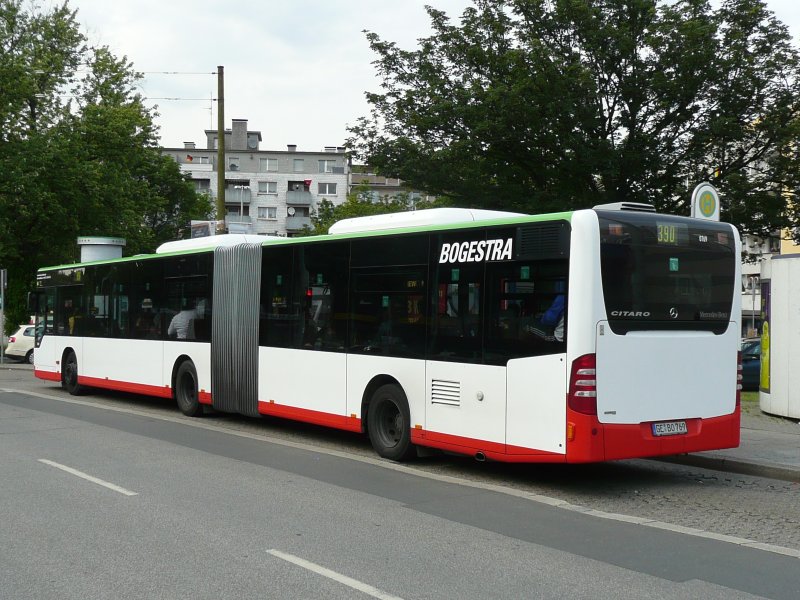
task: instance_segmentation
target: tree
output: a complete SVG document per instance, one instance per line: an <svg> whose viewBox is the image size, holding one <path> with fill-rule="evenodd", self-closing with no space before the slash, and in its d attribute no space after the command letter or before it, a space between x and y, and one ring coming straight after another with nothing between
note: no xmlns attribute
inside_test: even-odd
<svg viewBox="0 0 800 600"><path fill-rule="evenodd" d="M311 216L312 228L304 231L302 235L322 235L327 234L330 226L339 221L344 219L430 208L441 206L447 206L450 201L446 198L441 198L431 201L415 199L408 193L404 192L391 196L384 196L376 199L370 191L368 185L359 185L352 189L343 204L337 205L327 199L322 199Z"/></svg>
<svg viewBox="0 0 800 600"><path fill-rule="evenodd" d="M103 235L125 237L129 253L153 251L159 243L180 237L191 219L204 219L211 211L209 198L197 194L189 181L181 175L178 165L158 150L154 110L145 107L136 87L141 77L127 60L115 57L107 47L89 48L68 1L42 13L33 8L26 10L21 0L0 0L0 219L0 265L9 269L8 328L25 318L24 293L32 288L38 266L77 261L76 237L80 235Z"/></svg>
<svg viewBox="0 0 800 600"><path fill-rule="evenodd" d="M386 175L401 178L432 193L449 195L459 205L531 212L570 209L617 201L650 202L662 211L687 214L692 187L707 179L721 190L723 217L744 231L767 235L779 228L800 224L797 213L785 201L798 195L800 143L798 76L800 59L787 31L760 0L726 0L714 11L706 0L475 0L455 26L443 11L427 8L434 33L409 52L367 31L383 91L366 95L372 112L349 129L353 136L348 143L357 156Z"/></svg>

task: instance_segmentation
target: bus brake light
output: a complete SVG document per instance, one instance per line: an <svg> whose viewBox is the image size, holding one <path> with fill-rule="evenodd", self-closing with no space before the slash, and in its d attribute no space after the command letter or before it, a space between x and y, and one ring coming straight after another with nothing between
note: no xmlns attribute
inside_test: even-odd
<svg viewBox="0 0 800 600"><path fill-rule="evenodd" d="M735 402L737 407L739 407L741 402L741 392L742 390L743 372L742 355L741 350L737 353L737 377L736 394L736 398Z"/></svg>
<svg viewBox="0 0 800 600"><path fill-rule="evenodd" d="M568 397L568 405L570 409L583 414L596 415L597 411L596 370L596 354L587 354L576 359L572 364Z"/></svg>

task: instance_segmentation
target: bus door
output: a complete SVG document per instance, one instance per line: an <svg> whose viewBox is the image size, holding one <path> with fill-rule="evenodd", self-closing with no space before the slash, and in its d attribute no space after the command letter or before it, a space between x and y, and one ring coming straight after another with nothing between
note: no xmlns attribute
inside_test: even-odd
<svg viewBox="0 0 800 600"><path fill-rule="evenodd" d="M565 417L563 404L566 393L566 374L567 260L560 258L534 258L487 264L486 289L486 331L484 345L484 362L506 366L506 441L508 454L565 453Z"/></svg>
<svg viewBox="0 0 800 600"><path fill-rule="evenodd" d="M263 249L261 273L259 344L259 410L263 413L337 426L345 420L347 360L347 262L349 255L348 241L302 245L266 245Z"/></svg>
<svg viewBox="0 0 800 600"><path fill-rule="evenodd" d="M36 317L35 323L34 358L35 364L40 367L45 366L50 370L56 370L55 345L52 338L54 331L54 320L56 301L56 288L52 287L42 288L33 293L29 294L29 312L33 312ZM43 344L45 334L50 336L47 342Z"/></svg>
<svg viewBox="0 0 800 600"><path fill-rule="evenodd" d="M432 440L488 451L505 452L506 376L505 365L485 363L484 356L484 290L485 262L449 261L445 248L457 248L476 240L485 241L485 229L472 232L432 236L432 257L445 257L433 272L433 304L426 365L426 436Z"/></svg>

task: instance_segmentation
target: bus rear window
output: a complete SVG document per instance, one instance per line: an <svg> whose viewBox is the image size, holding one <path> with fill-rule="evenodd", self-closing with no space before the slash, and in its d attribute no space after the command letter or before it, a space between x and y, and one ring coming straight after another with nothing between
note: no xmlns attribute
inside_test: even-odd
<svg viewBox="0 0 800 600"><path fill-rule="evenodd" d="M725 224L664 215L599 211L601 270L605 306L612 331L623 334L633 330L669 329L674 330L706 330L722 334L730 322L735 283L735 242L733 230Z"/></svg>

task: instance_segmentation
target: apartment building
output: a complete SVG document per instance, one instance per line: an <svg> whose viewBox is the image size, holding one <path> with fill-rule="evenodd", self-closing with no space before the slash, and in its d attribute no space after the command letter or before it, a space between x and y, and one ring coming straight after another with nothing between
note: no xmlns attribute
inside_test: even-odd
<svg viewBox="0 0 800 600"><path fill-rule="evenodd" d="M750 234L743 234L742 239L742 288L742 337L755 337L761 334L762 322L761 284L760 280L762 263L771 257L780 254L782 242L778 236L763 238Z"/></svg>
<svg viewBox="0 0 800 600"><path fill-rule="evenodd" d="M351 165L350 170L350 178L349 191L352 192L357 190L368 195L372 202L380 202L406 195L412 204L420 200L429 201L435 200L436 197L414 188L401 179L382 176L373 172L369 165Z"/></svg>
<svg viewBox="0 0 800 600"><path fill-rule="evenodd" d="M225 156L225 221L229 232L292 237L310 226L313 210L323 198L337 204L343 203L347 196L349 169L344 147L329 146L319 151L299 151L295 145L288 145L285 150L261 150L262 136L260 131L248 130L247 119L233 119L231 128L224 132ZM180 165L181 171L190 175L198 191L207 193L216 201L219 164L217 158L218 130L205 130L205 148L200 148L193 142L185 142L183 148L163 148L161 152L172 157Z"/></svg>

